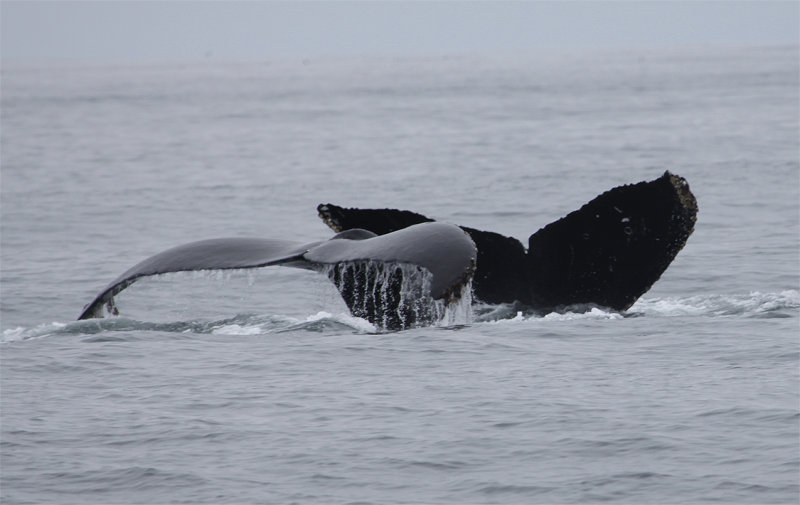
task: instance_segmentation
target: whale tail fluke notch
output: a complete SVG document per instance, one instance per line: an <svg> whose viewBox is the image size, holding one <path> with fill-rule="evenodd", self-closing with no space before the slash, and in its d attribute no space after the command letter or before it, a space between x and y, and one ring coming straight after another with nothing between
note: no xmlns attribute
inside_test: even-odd
<svg viewBox="0 0 800 505"><path fill-rule="evenodd" d="M499 303L523 299L527 295L528 285L524 277L519 275L527 266L525 247L516 239L492 232L461 226L470 236L477 247L477 268L473 282L473 290L480 295L481 300L488 303ZM411 225L435 220L420 214L406 210L390 209L369 209L347 208L327 203L317 206L319 217L334 231L339 232L352 228L363 228L380 235L397 231Z"/></svg>
<svg viewBox="0 0 800 505"><path fill-rule="evenodd" d="M697 210L697 203L685 179L667 171L658 179L614 188L600 195L579 209L537 231L528 239L528 250L516 239L495 233L462 226L478 247L477 264L473 284L475 298L488 303L509 303L517 301L539 310L551 310L572 305L596 305L625 311L657 281L684 245L693 231ZM318 206L318 211L323 220L337 232L352 227L364 228L379 234L394 231L408 222L433 221L424 215L398 209L360 209L344 208L329 203Z"/></svg>
<svg viewBox="0 0 800 505"><path fill-rule="evenodd" d="M320 218L334 231L338 233L349 229L358 228L368 230L378 235L384 235L420 223L435 221L420 214L406 210L388 209L369 209L345 208L329 203L318 205L317 210Z"/></svg>

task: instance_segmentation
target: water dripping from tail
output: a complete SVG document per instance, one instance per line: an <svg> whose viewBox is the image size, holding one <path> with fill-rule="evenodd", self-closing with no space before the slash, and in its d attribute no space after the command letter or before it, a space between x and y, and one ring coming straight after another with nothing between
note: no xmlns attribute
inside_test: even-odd
<svg viewBox="0 0 800 505"><path fill-rule="evenodd" d="M425 326L469 324L472 318L471 306L472 296L471 281L461 286L446 300L431 298L432 275L428 270L414 264L363 260L361 261L344 262L328 266L323 271L336 287L353 315L367 320L377 327L386 330L399 330Z"/></svg>

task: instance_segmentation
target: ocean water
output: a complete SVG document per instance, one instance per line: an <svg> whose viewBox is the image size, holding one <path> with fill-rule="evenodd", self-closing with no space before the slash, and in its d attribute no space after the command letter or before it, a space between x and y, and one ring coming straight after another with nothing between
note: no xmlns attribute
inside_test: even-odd
<svg viewBox="0 0 800 505"><path fill-rule="evenodd" d="M535 503L797 503L800 498L800 197L798 47L749 47L455 56L364 57L149 65L6 65L2 67L0 429L0 497L4 504L300 503L304 504ZM667 169L687 178L700 206L696 230L664 276L630 310L534 315L514 306L475 306L436 326L385 333L350 315L328 280L315 273L278 267L253 271L182 273L140 281L117 297L121 317L76 322L82 308L117 274L149 255L186 242L213 237L252 236L314 241L332 236L316 215L317 203L410 209L438 219L502 233L522 239L613 186L656 178Z"/></svg>

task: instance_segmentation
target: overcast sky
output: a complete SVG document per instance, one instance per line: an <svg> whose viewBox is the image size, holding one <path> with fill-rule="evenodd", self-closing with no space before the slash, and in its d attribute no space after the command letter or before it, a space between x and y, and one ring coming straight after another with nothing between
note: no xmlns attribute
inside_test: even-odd
<svg viewBox="0 0 800 505"><path fill-rule="evenodd" d="M54 2L1 0L2 61L161 61L213 59L226 60L256 60L282 56L385 54L434 54L538 50L559 48L610 47L646 47L700 45L798 45L798 1L701 1L531 2L246 2L138 1Z"/></svg>

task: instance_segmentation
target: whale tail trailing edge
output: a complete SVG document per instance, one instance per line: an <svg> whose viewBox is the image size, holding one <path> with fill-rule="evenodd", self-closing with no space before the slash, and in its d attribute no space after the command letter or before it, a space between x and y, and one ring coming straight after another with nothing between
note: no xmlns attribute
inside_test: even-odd
<svg viewBox="0 0 800 505"><path fill-rule="evenodd" d="M538 310L551 310L570 305L592 304L625 311L657 281L686 242L693 230L698 206L684 178L665 172L659 179L614 188L600 195L579 209L537 231L529 238L527 251L517 239L463 226L478 248L477 264L473 284L475 298L490 303L509 303L518 301ZM424 215L396 209L348 209L328 203L318 206L318 212L324 222L337 231L355 227L368 229L376 233L390 233L407 223L433 221Z"/></svg>
<svg viewBox="0 0 800 505"><path fill-rule="evenodd" d="M113 314L119 314L113 299L116 295L143 277L185 271L252 268L273 265L290 263L294 266L304 268L312 268L301 255L316 244L303 244L289 241L266 239L230 238L222 238L194 242L172 248L150 257L133 266L114 280L87 305L79 316L78 320L102 317L104 306Z"/></svg>

